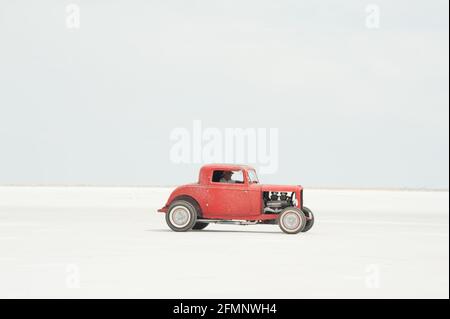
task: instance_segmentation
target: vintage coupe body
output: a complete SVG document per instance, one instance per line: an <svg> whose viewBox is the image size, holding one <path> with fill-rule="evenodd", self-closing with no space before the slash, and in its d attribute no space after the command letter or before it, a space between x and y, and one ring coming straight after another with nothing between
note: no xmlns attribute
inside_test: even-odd
<svg viewBox="0 0 450 319"><path fill-rule="evenodd" d="M210 223L237 224L241 225L264 224L277 224L285 233L294 234L310 230L314 223L314 215L308 208L303 205L303 188L300 186L260 185L254 168L244 165L222 164L209 164L203 166L200 170L198 182L177 187L171 194L165 205L158 212L166 213L166 222L173 231L187 231L193 229L199 230L204 228Z"/></svg>

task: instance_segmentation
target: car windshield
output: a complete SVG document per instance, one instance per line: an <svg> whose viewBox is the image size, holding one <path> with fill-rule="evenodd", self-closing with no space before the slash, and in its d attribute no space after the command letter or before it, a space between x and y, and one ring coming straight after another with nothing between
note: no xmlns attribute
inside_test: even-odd
<svg viewBox="0 0 450 319"><path fill-rule="evenodd" d="M259 183L259 181L255 170L250 170L248 171L249 181L251 183Z"/></svg>

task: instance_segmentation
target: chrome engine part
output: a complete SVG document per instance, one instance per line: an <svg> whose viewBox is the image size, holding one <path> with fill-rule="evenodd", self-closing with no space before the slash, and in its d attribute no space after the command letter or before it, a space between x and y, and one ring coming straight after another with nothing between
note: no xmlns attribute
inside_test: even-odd
<svg viewBox="0 0 450 319"><path fill-rule="evenodd" d="M285 208L290 206L294 206L294 194L293 192L289 194L286 192L264 192L263 195L264 209L264 213L279 213Z"/></svg>

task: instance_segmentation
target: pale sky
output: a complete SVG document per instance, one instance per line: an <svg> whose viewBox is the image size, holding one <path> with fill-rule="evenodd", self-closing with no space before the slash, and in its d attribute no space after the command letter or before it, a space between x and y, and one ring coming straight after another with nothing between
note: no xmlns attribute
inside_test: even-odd
<svg viewBox="0 0 450 319"><path fill-rule="evenodd" d="M200 120L203 126L223 130L227 128L277 128L279 133L278 170L261 178L263 182L321 187L377 187L448 188L449 178L449 84L448 1L320 1L268 0L128 1L122 0L68 1L48 0L36 1L0 0L0 184L176 185L196 180L199 164L177 164L170 161L171 132L178 127L192 131L194 120ZM66 6L73 3L80 7L80 29L71 29L66 26ZM371 29L366 26L368 4L376 4L379 9L379 28Z"/></svg>

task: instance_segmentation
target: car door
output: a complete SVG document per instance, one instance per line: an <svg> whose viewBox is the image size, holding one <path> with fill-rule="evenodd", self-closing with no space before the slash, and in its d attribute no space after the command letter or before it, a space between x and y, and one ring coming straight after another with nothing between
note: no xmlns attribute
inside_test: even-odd
<svg viewBox="0 0 450 319"><path fill-rule="evenodd" d="M207 210L209 218L235 218L247 216L252 214L252 201L248 199L249 191L249 185L245 174L243 170L239 170L242 177L242 183L233 183L215 182L211 181L207 191Z"/></svg>

